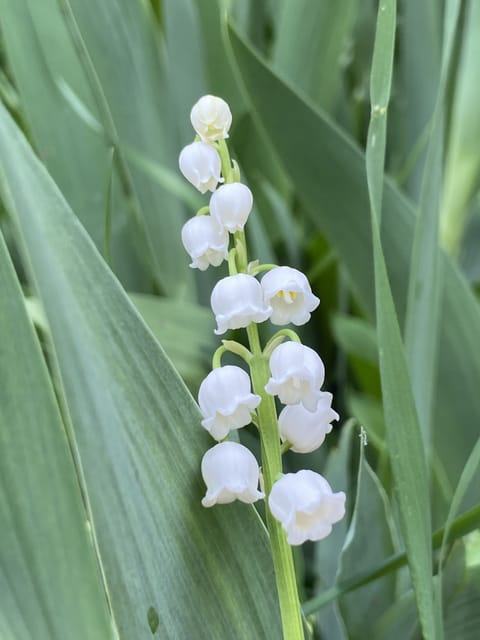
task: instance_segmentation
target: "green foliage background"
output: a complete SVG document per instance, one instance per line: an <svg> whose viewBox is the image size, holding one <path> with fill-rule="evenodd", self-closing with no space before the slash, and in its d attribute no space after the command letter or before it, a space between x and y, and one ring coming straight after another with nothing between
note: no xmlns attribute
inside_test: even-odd
<svg viewBox="0 0 480 640"><path fill-rule="evenodd" d="M279 639L281 632L267 533L255 509L237 504L202 510L201 455L211 445L193 399L217 344L208 296L222 269L194 274L179 239L182 223L207 201L183 180L176 167L179 150L193 139L188 113L198 97L209 92L226 98L233 112L232 151L256 199L248 230L251 257L303 269L323 303L300 335L323 356L341 424L307 464L347 494L348 516L325 541L305 546L297 555L299 585L312 638L476 639L480 613L479 463L480 381L480 215L479 4L474 0L397 0L343 0L0 0L0 523L0 637L4 640L189 638ZM285 468L306 467L304 458L289 453ZM242 429L241 438L255 448L255 432ZM360 424L365 428L368 446L359 446Z"/></svg>

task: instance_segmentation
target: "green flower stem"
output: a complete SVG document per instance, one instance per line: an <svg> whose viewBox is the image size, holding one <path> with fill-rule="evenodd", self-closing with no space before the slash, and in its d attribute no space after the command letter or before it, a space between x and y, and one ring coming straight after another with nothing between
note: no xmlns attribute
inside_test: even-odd
<svg viewBox="0 0 480 640"><path fill-rule="evenodd" d="M256 275L264 271L268 271L278 267L278 265L265 263L266 264L261 264L251 269L250 272L251 275Z"/></svg>
<svg viewBox="0 0 480 640"><path fill-rule="evenodd" d="M273 351L278 345L282 343L287 336L291 341L295 342L300 343L301 341L297 333L290 329L283 329L276 332L268 341L265 347L263 352L265 357L269 358Z"/></svg>
<svg viewBox="0 0 480 640"><path fill-rule="evenodd" d="M273 484L282 473L282 460L275 403L274 398L265 392L265 387L270 376L268 360L263 356L259 338L257 325L253 323L246 327L252 356L250 367L253 391L261 397L261 402L257 409L258 426L261 442L262 468L266 507L267 526L269 532L284 635L284 640L304 640L303 628L292 551L281 525L272 515L268 506L268 498Z"/></svg>
<svg viewBox="0 0 480 640"><path fill-rule="evenodd" d="M270 375L268 357L263 354L256 323L251 323L247 328L250 349L249 364L253 389L261 398L255 422L260 434L263 478L266 501L266 515L278 594L282 623L284 640L304 640L303 627L292 550L286 539L286 535L279 521L274 518L268 507L268 499L273 484L282 473L282 459L276 409L274 398L264 391ZM248 273L248 257L245 234L242 230L234 233L234 247L229 254L229 274ZM227 145L223 139L218 142L218 149L221 159L223 176L227 184L233 182L239 176L238 167L232 165Z"/></svg>
<svg viewBox="0 0 480 640"><path fill-rule="evenodd" d="M231 161L227 145L224 139L220 139L218 142L218 152L220 156L223 176L226 183L230 183L235 182L235 172L233 167Z"/></svg>
<svg viewBox="0 0 480 640"><path fill-rule="evenodd" d="M238 273L237 264L237 252L235 248L231 248L229 252L228 257L228 265L229 275L235 275Z"/></svg>

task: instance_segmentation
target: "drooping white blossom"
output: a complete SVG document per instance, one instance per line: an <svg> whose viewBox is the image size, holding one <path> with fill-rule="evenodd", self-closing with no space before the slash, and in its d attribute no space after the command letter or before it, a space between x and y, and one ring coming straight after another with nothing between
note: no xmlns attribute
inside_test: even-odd
<svg viewBox="0 0 480 640"><path fill-rule="evenodd" d="M209 206L211 215L223 226L231 233L243 230L245 224L252 209L253 203L253 197L249 187L239 182L222 185L214 192L211 197Z"/></svg>
<svg viewBox="0 0 480 640"><path fill-rule="evenodd" d="M274 325L284 325L291 323L301 326L310 320L311 312L319 306L320 299L312 293L310 285L305 275L296 269L286 266L279 266L266 273L262 279L261 284L264 294L265 300L271 305L273 310L270 320Z"/></svg>
<svg viewBox="0 0 480 640"><path fill-rule="evenodd" d="M252 503L264 497L264 493L258 490L259 476L259 466L253 454L244 446L235 442L226 441L218 444L206 452L202 460L201 467L202 476L207 487L207 492L201 503L205 507L210 507L216 504L224 504L232 502L237 499L245 503Z"/></svg>
<svg viewBox="0 0 480 640"><path fill-rule="evenodd" d="M183 226L181 235L183 244L192 259L190 267L199 269L203 271L207 269L209 265L219 266L223 260L227 259L228 255L229 236L227 231L221 226L210 215L201 215L189 219Z"/></svg>
<svg viewBox="0 0 480 640"><path fill-rule="evenodd" d="M210 95L205 95L198 100L191 110L190 118L193 127L202 140L209 142L224 138L228 138L228 134L232 121L232 115L228 104L221 98Z"/></svg>
<svg viewBox="0 0 480 640"><path fill-rule="evenodd" d="M254 322L259 323L264 321L270 316L272 308L264 303L261 285L253 276L245 274L238 274L222 278L215 286L211 295L211 306L216 318L217 328L214 332L218 335L223 334L229 329L243 328Z"/></svg>
<svg viewBox="0 0 480 640"><path fill-rule="evenodd" d="M323 476L310 470L302 470L295 473L288 473L274 483L268 501L271 512L276 519L280 521L287 534L287 542L292 545L299 545L308 540L316 541L324 538L330 534L333 524L341 520L345 513L345 496L344 492L333 493L329 484Z"/></svg>
<svg viewBox="0 0 480 640"><path fill-rule="evenodd" d="M202 193L209 191L215 191L218 183L224 181L221 177L221 159L216 149L208 143L198 141L190 144L183 148L179 157L179 167L182 173L188 181L192 184Z"/></svg>
<svg viewBox="0 0 480 640"><path fill-rule="evenodd" d="M332 429L331 421L339 419L339 415L331 408L332 394L328 392L322 392L316 408L313 412L306 410L302 404L290 405L284 407L279 416L278 420L280 435L283 442L287 441L292 445L291 450L298 453L308 453L314 451L323 444L326 434L330 433Z"/></svg>
<svg viewBox="0 0 480 640"><path fill-rule="evenodd" d="M281 344L275 348L270 357L270 363L271 377L264 389L271 395L277 395L281 402L288 405L302 403L305 408L313 412L316 408L321 395L320 389L324 381L325 371L323 363L319 355L313 349L296 342L291 341Z"/></svg>
<svg viewBox="0 0 480 640"><path fill-rule="evenodd" d="M238 366L227 365L213 369L201 383L198 397L200 409L203 416L202 425L217 441L225 438L231 430L241 428L251 423L251 414L259 404L261 399L258 395L251 393L251 383L249 375Z"/></svg>

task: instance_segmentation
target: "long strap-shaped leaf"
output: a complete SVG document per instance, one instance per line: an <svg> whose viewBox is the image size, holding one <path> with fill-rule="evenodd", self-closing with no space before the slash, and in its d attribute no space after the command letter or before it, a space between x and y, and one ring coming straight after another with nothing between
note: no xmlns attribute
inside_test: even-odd
<svg viewBox="0 0 480 640"><path fill-rule="evenodd" d="M37 340L28 319L21 291L0 233L0 577L0 637L6 640L66 640L107 640L112 637L108 609L88 532L88 527L75 470L53 391Z"/></svg>
<svg viewBox="0 0 480 640"><path fill-rule="evenodd" d="M348 272L350 282L364 311L372 318L375 313L371 239L369 231L369 206L365 172L365 157L359 148L322 112L297 95L294 90L278 78L232 28L229 33L234 55L253 106L264 130L277 151L313 224L328 237ZM438 355L436 397L434 417L434 444L448 478L455 484L478 437L478 428L471 415L480 415L480 349L480 309L464 278L445 256L441 255L440 260L444 274L444 292L441 309L441 328L439 338L442 347ZM390 283L399 317L404 315L414 220L414 213L411 204L388 179L384 179L382 246L388 266ZM476 497L472 492L468 501L469 506L475 503ZM459 437L452 439L452 423ZM443 509L437 516L437 521L445 515Z"/></svg>
<svg viewBox="0 0 480 640"><path fill-rule="evenodd" d="M423 443L421 437L400 329L396 314L380 237L380 219L382 206L386 137L387 112L391 86L396 19L396 0L382 0L379 4L370 86L371 113L366 152L367 179L371 209L372 240L374 257L376 312L380 367L387 440L395 489L399 507L401 528L408 556L411 575L424 637L428 640L436 639L432 584L431 533L430 504L427 471Z"/></svg>
<svg viewBox="0 0 480 640"><path fill-rule="evenodd" d="M212 444L199 423L199 412L182 382L42 166L35 157L4 108L0 106L0 166L5 174L9 192L7 204L19 227L25 255L45 309L72 422L94 522L100 556L120 637L126 640L150 638L155 628L160 638L269 638L277 640L281 634L271 560L264 528L251 506L231 504L206 511L199 505L204 490L199 471L201 455Z"/></svg>
<svg viewBox="0 0 480 640"><path fill-rule="evenodd" d="M432 423L440 317L441 296L443 285L443 271L438 244L440 190L439 186L442 182L442 172L444 145L445 99L460 3L456 0L450 0L446 5L445 33L441 72L436 103L432 117L430 138L425 161L419 209L415 229L410 272L405 332L405 344L413 391L422 434L428 461L431 457Z"/></svg>

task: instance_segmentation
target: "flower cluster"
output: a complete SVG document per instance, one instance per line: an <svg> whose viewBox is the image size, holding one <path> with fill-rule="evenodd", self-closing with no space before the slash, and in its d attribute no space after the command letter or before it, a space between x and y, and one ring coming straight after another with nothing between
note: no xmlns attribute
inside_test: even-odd
<svg viewBox="0 0 480 640"><path fill-rule="evenodd" d="M192 108L191 121L198 137L181 151L178 164L183 174L201 193L212 192L208 206L201 208L195 217L186 222L182 231L182 242L192 261L190 267L203 270L228 260L229 275L218 281L211 294L211 306L216 319L216 334L220 335L231 329L246 328L251 350L233 341L224 341L214 356L214 367L200 385L198 400L202 418L201 424L218 443L205 454L200 468L208 491L201 503L206 507L238 500L249 503L266 497L271 514L283 525L289 544L296 545L309 540L320 540L329 534L333 524L344 516L344 492L334 493L326 480L320 474L306 470L282 475L280 453L290 448L297 453L308 453L320 447L339 415L331 408L332 394L321 390L325 375L324 363L316 352L303 344L291 329L280 329L261 350L256 324L269 320L275 326L304 325L321 301L313 293L305 275L294 268L248 262L244 228L253 207L253 197L249 188L240 182L238 166L231 162L226 141L232 120L229 104L216 96L203 96ZM274 451L264 447L263 456L271 456L268 469L279 467L276 477L263 476L262 491L258 490L261 469L252 453L236 441L226 440L230 433L254 422L264 443L267 430L275 429ZM243 358L250 369L250 375L240 366L221 366L221 354L228 350ZM275 415L275 396L285 406L272 425L272 408Z"/></svg>

